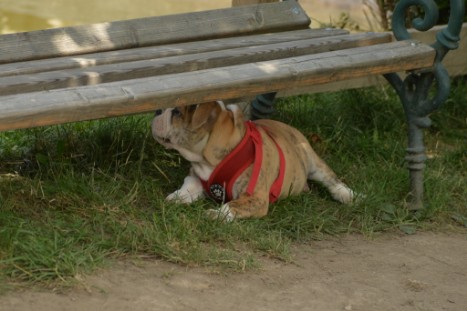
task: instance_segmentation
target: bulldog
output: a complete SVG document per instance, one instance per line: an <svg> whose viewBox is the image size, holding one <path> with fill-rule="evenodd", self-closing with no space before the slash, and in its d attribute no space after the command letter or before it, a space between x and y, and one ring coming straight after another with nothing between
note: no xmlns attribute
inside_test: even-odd
<svg viewBox="0 0 467 311"><path fill-rule="evenodd" d="M218 101L201 104L185 106L157 111L152 123L152 133L155 140L168 149L175 149L180 155L191 163L191 168L180 189L167 196L166 200L188 203L210 196L221 204L219 209L211 209L207 211L209 217L227 221L231 221L237 218L262 217L267 214L269 205L279 199L309 190L307 180L319 182L327 188L334 199L342 203L351 203L355 196L352 190L344 184L320 157L316 154L307 140L297 129L277 121L264 119L255 121L246 121L240 108L235 105L224 106L223 102Z"/></svg>

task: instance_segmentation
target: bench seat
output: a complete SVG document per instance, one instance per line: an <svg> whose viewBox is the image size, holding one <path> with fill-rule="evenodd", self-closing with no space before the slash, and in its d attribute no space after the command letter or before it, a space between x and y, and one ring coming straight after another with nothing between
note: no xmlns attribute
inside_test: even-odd
<svg viewBox="0 0 467 311"><path fill-rule="evenodd" d="M154 111L156 109L220 99L224 100L367 76L420 69L433 66L436 51L429 46L412 40L393 42L389 33L367 33L353 34L337 29L309 29L309 18L295 0L276 3L115 22L109 23L52 29L0 36L0 116L0 131L49 125ZM15 54L14 46L21 48Z"/></svg>
<svg viewBox="0 0 467 311"><path fill-rule="evenodd" d="M0 85L0 93L9 94L0 97L1 107L0 130L16 129L109 117L153 111L156 109L220 99L231 99L273 91L279 91L314 84L321 84L365 76L430 67L434 63L435 52L431 47L412 41L401 41L277 59L247 63L242 62L241 54L248 54L248 48L239 49L238 64L231 64L236 61L235 55L216 66L207 65L202 55L193 55L164 59L148 64L151 60L49 72L1 78L1 82L8 80L10 84ZM214 59L217 55L222 61L224 54L231 55L232 49L225 53L209 52ZM20 90L21 94L14 94L14 90ZM40 88L46 91L34 91ZM188 57L189 61L183 63Z"/></svg>

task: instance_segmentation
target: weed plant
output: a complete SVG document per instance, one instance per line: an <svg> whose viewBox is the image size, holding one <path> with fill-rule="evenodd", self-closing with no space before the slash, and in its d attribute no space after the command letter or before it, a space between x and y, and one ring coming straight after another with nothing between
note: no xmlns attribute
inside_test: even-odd
<svg viewBox="0 0 467 311"><path fill-rule="evenodd" d="M462 81L454 85L452 95L443 108L432 116L434 126L426 132L428 159L425 179L426 209L415 213L406 211L405 204L408 187L408 173L405 166L406 124L399 101L390 89L365 89L295 97L279 100L274 118L298 127L311 141L314 147L344 181L364 197L353 206L344 206L333 201L328 193L318 185L311 184L311 192L282 200L272 206L268 216L262 219L236 221L229 224L208 220L203 216L206 209L215 207L215 203L206 199L187 206L164 202L165 196L180 186L189 166L177 153L166 151L152 139L150 132L151 114L0 133L0 278L4 284L70 284L81 275L121 258L160 259L185 265L208 266L213 268L242 270L255 268L263 255L286 261L294 259L290 245L341 234L358 233L370 235L387 231L401 230L408 234L418 230L434 230L467 226L467 206L466 157L467 85Z"/></svg>

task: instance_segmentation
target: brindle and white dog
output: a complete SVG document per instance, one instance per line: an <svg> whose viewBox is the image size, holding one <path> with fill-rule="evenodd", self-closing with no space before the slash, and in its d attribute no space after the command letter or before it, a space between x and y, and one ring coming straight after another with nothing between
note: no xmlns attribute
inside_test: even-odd
<svg viewBox="0 0 467 311"><path fill-rule="evenodd" d="M245 121L242 111L235 105L226 106L220 101L202 104L158 110L152 124L152 132L155 139L166 148L176 150L191 163L190 172L180 189L169 195L166 199L187 203L193 202L208 195L222 202L221 209L208 211L209 216L230 221L236 218L261 217L267 214L269 204L277 199L309 190L307 180L317 181L329 190L333 198L342 203L351 203L355 196L352 190L336 177L336 175L314 151L305 137L297 130L281 122L270 120Z"/></svg>

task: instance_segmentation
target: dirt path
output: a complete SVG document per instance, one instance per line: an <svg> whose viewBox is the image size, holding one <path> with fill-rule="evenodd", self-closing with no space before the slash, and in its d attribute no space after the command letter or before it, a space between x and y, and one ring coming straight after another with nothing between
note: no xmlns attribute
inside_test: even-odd
<svg viewBox="0 0 467 311"><path fill-rule="evenodd" d="M310 243L296 248L294 263L284 263L268 259L262 262L263 268L255 272L220 274L204 269L185 268L163 262L118 263L115 267L85 278L88 290L75 290L65 294L31 291L10 293L0 298L0 310L17 311L33 310L37 311L76 310L222 310L315 310L319 311L352 310L387 311L422 310L427 311L454 310L467 311L467 231L455 233L418 233L411 236L387 235L371 240L358 236L341 237L337 239Z"/></svg>

